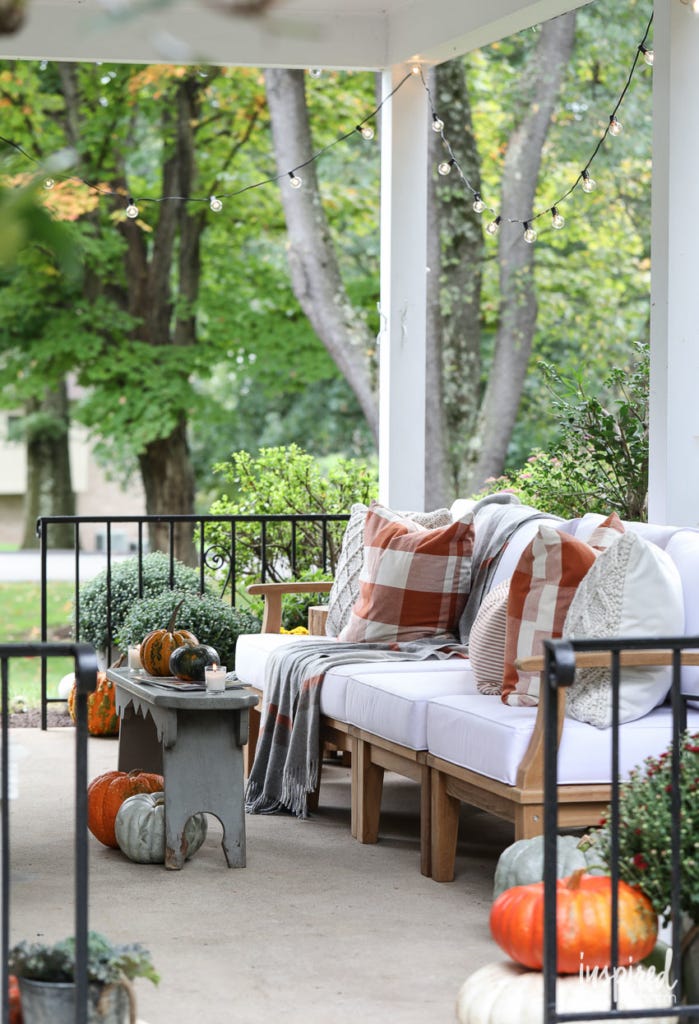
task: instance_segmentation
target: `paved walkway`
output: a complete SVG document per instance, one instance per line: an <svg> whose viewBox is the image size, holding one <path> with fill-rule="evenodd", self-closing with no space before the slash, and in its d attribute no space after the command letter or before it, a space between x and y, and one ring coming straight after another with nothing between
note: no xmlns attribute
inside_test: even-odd
<svg viewBox="0 0 699 1024"><path fill-rule="evenodd" d="M0 582L39 581L41 572L39 551L0 552ZM47 557L47 570L49 580L62 581L73 581L75 574L75 553L69 550L51 550ZM80 580L86 580L91 578L106 567L106 555L101 553L80 552ZM112 554L112 564L121 558L126 557Z"/></svg>

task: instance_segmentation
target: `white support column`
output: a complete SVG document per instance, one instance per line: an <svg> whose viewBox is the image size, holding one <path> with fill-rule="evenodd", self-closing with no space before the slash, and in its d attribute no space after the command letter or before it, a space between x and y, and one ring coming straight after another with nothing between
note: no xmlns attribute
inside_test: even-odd
<svg viewBox="0 0 699 1024"><path fill-rule="evenodd" d="M699 188L697 184L699 160L699 15L678 0L661 0L655 4L653 49L655 49L652 220L650 464L649 497L649 521L699 527Z"/></svg>
<svg viewBox="0 0 699 1024"><path fill-rule="evenodd" d="M408 80L382 108L381 244L380 357L379 488L380 500L394 508L423 510L425 501L426 278L427 202L427 134L429 127L429 103L421 79ZM409 69L403 64L383 73L383 97L387 96Z"/></svg>

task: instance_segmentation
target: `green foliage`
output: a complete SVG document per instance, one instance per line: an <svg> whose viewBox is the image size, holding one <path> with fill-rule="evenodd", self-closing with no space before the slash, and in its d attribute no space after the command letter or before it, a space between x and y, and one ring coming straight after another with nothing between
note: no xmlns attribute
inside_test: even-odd
<svg viewBox="0 0 699 1024"><path fill-rule="evenodd" d="M211 505L210 514L262 515L323 514L347 516L352 503L368 502L377 495L377 480L375 470L362 460L338 459L324 473L319 462L297 445L261 448L256 457L245 451L234 452L229 462L214 467L232 487L232 495L225 494ZM236 534L236 555L240 574L249 582L263 578L272 581L299 577L298 572L323 570L333 574L339 553L346 523L344 519L328 524L327 551L323 552L321 531L318 524L297 522L295 534L287 523L268 523L266 547L263 557L259 524L238 527ZM207 541L225 549L227 537L224 529L214 525L207 528Z"/></svg>
<svg viewBox="0 0 699 1024"><path fill-rule="evenodd" d="M139 580L138 557L132 557L113 563L111 569L110 589L111 633L107 630L107 569L81 585L79 591L79 640L93 644L98 649L104 649L113 644L123 628L124 621L132 606L139 597ZM170 561L168 556L161 552L152 552L144 557L142 563L142 597L153 597L167 590L170 601ZM197 592L199 585L199 576L196 570L174 560L173 589L178 591ZM166 626L169 615L151 623L148 630ZM134 642L140 642L142 635Z"/></svg>
<svg viewBox="0 0 699 1024"><path fill-rule="evenodd" d="M671 854L672 845L671 828L672 751L671 746L657 757L647 757L641 766L633 769L621 790L619 808L619 875L622 880L641 889L651 902L657 915L667 915L670 907L672 879ZM682 869L680 907L695 923L699 923L699 857L697 853L699 842L699 734L684 733L680 742L680 858ZM593 832L591 837L602 858L611 869L611 836L609 814L601 829Z"/></svg>
<svg viewBox="0 0 699 1024"><path fill-rule="evenodd" d="M505 489L512 490L524 502L566 518L572 518L588 512L610 513L615 510L624 520L643 521L647 518L649 354L647 346L638 345L639 361L627 371L616 367L605 380L604 386L610 394L610 409L599 398L588 393L582 374L566 379L550 365L541 364L550 393L550 402L559 424L560 434L558 443L548 453L537 449L519 470L488 482L483 494Z"/></svg>
<svg viewBox="0 0 699 1024"><path fill-rule="evenodd" d="M134 602L125 617L118 634L118 640L122 649L140 643L150 631L167 623L176 605L182 601L176 620L176 627L191 631L201 643L212 646L220 656L222 663L232 669L238 635L245 633L258 633L261 627L260 621L248 612L238 610L216 596L208 593L201 594L184 591L166 591L155 596L145 597Z"/></svg>
<svg viewBox="0 0 699 1024"><path fill-rule="evenodd" d="M123 975L132 980L138 977L146 977L156 985L160 979L153 965L149 951L139 943L125 944L114 944L99 933L90 930L88 937L87 982L107 984L118 982ZM52 944L20 942L9 951L8 962L10 972L20 977L45 982L74 982L75 939L71 937Z"/></svg>

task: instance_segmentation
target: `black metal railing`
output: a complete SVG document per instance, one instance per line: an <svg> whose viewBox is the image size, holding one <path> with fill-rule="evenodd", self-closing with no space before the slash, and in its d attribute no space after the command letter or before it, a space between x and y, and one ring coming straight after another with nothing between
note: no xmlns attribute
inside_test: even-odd
<svg viewBox="0 0 699 1024"><path fill-rule="evenodd" d="M100 527L101 552L105 559L107 634L111 638L111 599L112 571L116 556L125 552L115 552L113 541L116 526L132 532L129 553L138 560L138 596L143 596L143 561L150 548L149 540L157 529L169 561L169 587L174 587L176 562L184 531L191 542L186 545L190 563L197 564L199 594L215 588L235 606L242 579L254 577L255 581L265 582L271 579L293 579L311 569L333 573L349 514L319 514L123 516L48 516L37 519L37 535L39 539L41 641L48 641L48 595L51 553L51 528L59 524L71 524L73 531L73 581L74 591L73 634L76 640L81 640L80 578L81 558L86 554L83 543L86 527ZM48 705L61 702L61 698L48 695L46 662L43 658L41 668L41 727L46 730Z"/></svg>
<svg viewBox="0 0 699 1024"><path fill-rule="evenodd" d="M12 659L35 657L47 659L54 657L73 658L77 683L75 704L76 726L75 799L75 950L76 1024L86 1024L88 1008L87 958L88 914L87 765L87 696L95 689L97 676L97 661L95 649L89 645L76 643L8 644L0 644L1 710L2 717L0 730L2 745L0 757L1 777L0 804L2 897L1 918L2 971L2 1022L6 1024L9 1020L8 962L10 927L10 870L11 856L9 800L10 792L9 781L10 761L8 720L9 664Z"/></svg>
<svg viewBox="0 0 699 1024"><path fill-rule="evenodd" d="M573 1021L669 1018L693 1022L699 1021L699 1004L689 1004L684 997L681 942L682 853L681 838L681 790L680 753L687 724L687 700L698 700L682 694L681 669L683 664L699 665L699 638L680 637L656 639L574 640L545 641L545 684L542 689L545 703L544 808L544 995L543 1020L548 1024ZM565 700L565 689L574 682L577 661L584 652L595 652L609 662L612 716L610 770L611 792L606 823L611 896L611 961L609 971L609 1008L572 1012L558 1012L556 992L557 962L557 872L559 699ZM666 745L671 752L670 816L671 890L667 909L671 924L671 978L673 1004L664 1008L630 1007L628 998L624 1010L618 1006L619 934L618 891L620 880L620 803L624 782L620 774L620 724L619 701L622 667L635 659L637 664L669 664L672 674L669 702L672 714Z"/></svg>

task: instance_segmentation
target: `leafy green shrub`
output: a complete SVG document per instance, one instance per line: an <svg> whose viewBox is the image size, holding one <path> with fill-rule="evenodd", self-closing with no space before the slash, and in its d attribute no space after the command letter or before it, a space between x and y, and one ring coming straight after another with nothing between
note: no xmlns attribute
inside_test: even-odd
<svg viewBox="0 0 699 1024"><path fill-rule="evenodd" d="M126 616L139 595L138 557L134 557L112 563L111 576L111 634L107 624L107 573L106 569L79 587L79 640L92 644L96 649L104 649L113 644L121 629ZM144 556L142 564L142 597L150 597L170 590L170 559L165 553L157 551ZM195 570L175 560L174 565L174 587L181 591L197 591L199 587L199 573ZM74 607L73 618L74 634L77 636ZM157 628L158 622L149 628Z"/></svg>
<svg viewBox="0 0 699 1024"><path fill-rule="evenodd" d="M210 593L199 594L188 591L165 591L156 596L136 600L125 617L118 636L120 646L124 649L131 645L139 644L151 630L165 627L179 601L183 602L177 615L176 627L191 631L201 643L211 645L217 651L223 664L232 670L237 639L241 633L260 633L261 622L248 612L238 610L220 598Z"/></svg>
<svg viewBox="0 0 699 1024"><path fill-rule="evenodd" d="M624 519L643 522L647 517L649 353L647 345L637 345L639 359L628 371L617 368L605 379L604 386L612 395L608 408L596 397L588 394L582 377L564 378L549 364L541 364L559 421L560 440L551 452L534 451L523 467L513 473L488 481L481 495L509 488L524 502L565 518L572 518L588 512L609 513L614 510Z"/></svg>
<svg viewBox="0 0 699 1024"><path fill-rule="evenodd" d="M230 461L213 467L232 486L233 496L224 495L210 506L211 515L271 515L312 514L348 515L352 503L367 502L376 496L378 488L376 470L360 460L339 459L324 474L318 461L294 443L289 446L261 448L256 457L245 451L234 452ZM236 557L239 581L250 582L264 578L269 581L301 578L301 572L334 572L346 524L344 520L328 524L327 551L323 552L320 524L298 522L294 533L289 523L268 523L265 550L261 547L260 524L238 525L236 531ZM206 527L206 544L218 546L223 552L230 545L230 532L226 527L211 524Z"/></svg>

